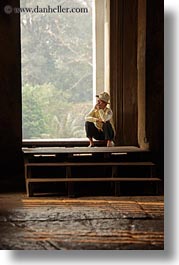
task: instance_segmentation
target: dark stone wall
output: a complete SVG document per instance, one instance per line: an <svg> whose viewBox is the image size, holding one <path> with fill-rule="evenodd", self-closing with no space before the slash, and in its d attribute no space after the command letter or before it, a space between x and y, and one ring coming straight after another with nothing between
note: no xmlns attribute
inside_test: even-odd
<svg viewBox="0 0 179 265"><path fill-rule="evenodd" d="M111 0L111 11L110 17L111 21L110 26L110 48L111 46L110 55L110 83L111 103L114 114L114 120L116 128L116 143L119 145L138 145L137 136L137 89L137 20L138 4L138 0Z"/></svg>
<svg viewBox="0 0 179 265"><path fill-rule="evenodd" d="M123 13L124 11L123 30L123 145L132 145L137 146L138 144L137 134L138 126L137 122L138 120L138 113L137 108L138 110L137 91L137 26L138 28L137 22L138 0L128 0L124 2L124 6Z"/></svg>
<svg viewBox="0 0 179 265"><path fill-rule="evenodd" d="M12 183L17 180L16 176L22 174L23 170L21 147L22 138L21 137L21 68L20 61L21 63L20 40L20 23L19 14L5 12L4 8L8 6L15 7L19 7L19 0L15 0L9 1L4 0L0 2L0 89L1 93L0 98L0 107L1 105L0 117L0 180L6 182L10 182Z"/></svg>
<svg viewBox="0 0 179 265"><path fill-rule="evenodd" d="M117 130L117 135L116 139L118 144L123 145L137 145L137 121L138 117L137 86L137 37L138 21L142 21L138 17L137 8L138 10L138 1L124 0L111 0L111 37L110 41L111 49L110 67L111 73L111 88L112 106L114 113L114 119ZM152 151L153 159L159 166L160 173L162 177L163 165L164 143L164 73L164 7L164 2L161 0L146 0L146 132L150 150Z"/></svg>
<svg viewBox="0 0 179 265"><path fill-rule="evenodd" d="M147 0L147 21L146 44L146 92L147 128L147 136L151 149L153 153L153 157L157 162L159 166L162 178L163 169L164 141L164 2L161 0Z"/></svg>

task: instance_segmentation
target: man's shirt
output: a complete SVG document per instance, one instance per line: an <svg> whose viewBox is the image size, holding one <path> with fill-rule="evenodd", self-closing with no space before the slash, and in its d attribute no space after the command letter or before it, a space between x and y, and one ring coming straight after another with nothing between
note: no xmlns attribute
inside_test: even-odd
<svg viewBox="0 0 179 265"><path fill-rule="evenodd" d="M108 107L104 108L106 109L98 109L94 108L86 115L85 120L91 122L93 122L97 129L102 131L103 123L104 121L104 123L108 121L110 122L115 133L115 130L113 120L112 118L113 114L112 110ZM98 121L100 118L102 121L103 122Z"/></svg>

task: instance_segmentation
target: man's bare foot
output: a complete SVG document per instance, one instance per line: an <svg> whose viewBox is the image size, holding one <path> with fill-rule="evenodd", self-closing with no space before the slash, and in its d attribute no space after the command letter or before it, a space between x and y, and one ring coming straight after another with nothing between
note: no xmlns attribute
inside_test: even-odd
<svg viewBox="0 0 179 265"><path fill-rule="evenodd" d="M90 143L88 147L94 147L94 143L92 138L89 138L89 143Z"/></svg>
<svg viewBox="0 0 179 265"><path fill-rule="evenodd" d="M114 142L110 140L108 140L107 143L107 147L113 147L114 146Z"/></svg>
<svg viewBox="0 0 179 265"><path fill-rule="evenodd" d="M94 147L94 144L91 144L87 147Z"/></svg>

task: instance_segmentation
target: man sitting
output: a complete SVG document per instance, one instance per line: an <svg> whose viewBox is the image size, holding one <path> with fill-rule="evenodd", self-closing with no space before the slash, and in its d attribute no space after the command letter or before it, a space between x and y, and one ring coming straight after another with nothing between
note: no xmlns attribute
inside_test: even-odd
<svg viewBox="0 0 179 265"><path fill-rule="evenodd" d="M85 120L85 125L86 135L89 139L90 144L89 147L93 147L94 143L93 138L97 140L106 140L108 148L114 145L113 140L114 140L115 132L114 125L112 119L113 113L110 107L106 106L109 104L110 97L108 93L107 92L103 92L96 96L98 98L97 103L91 111L86 115Z"/></svg>

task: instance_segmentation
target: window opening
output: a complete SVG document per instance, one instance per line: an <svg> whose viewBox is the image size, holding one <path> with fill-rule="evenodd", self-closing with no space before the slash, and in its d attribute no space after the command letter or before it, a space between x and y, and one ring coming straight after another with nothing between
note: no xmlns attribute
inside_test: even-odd
<svg viewBox="0 0 179 265"><path fill-rule="evenodd" d="M85 138L84 122L84 118L87 112L91 109L94 102L97 91L97 86L100 91L105 90L104 83L104 62L105 38L104 34L105 30L104 22L106 2L110 0L75 0L71 1L57 0L21 0L21 5L20 9L21 17L22 86L22 128L23 140L49 140ZM102 48L101 59L96 55L100 48ZM100 73L96 70L99 67L100 61L103 68ZM101 6L102 8L103 17L101 20L100 11Z"/></svg>

